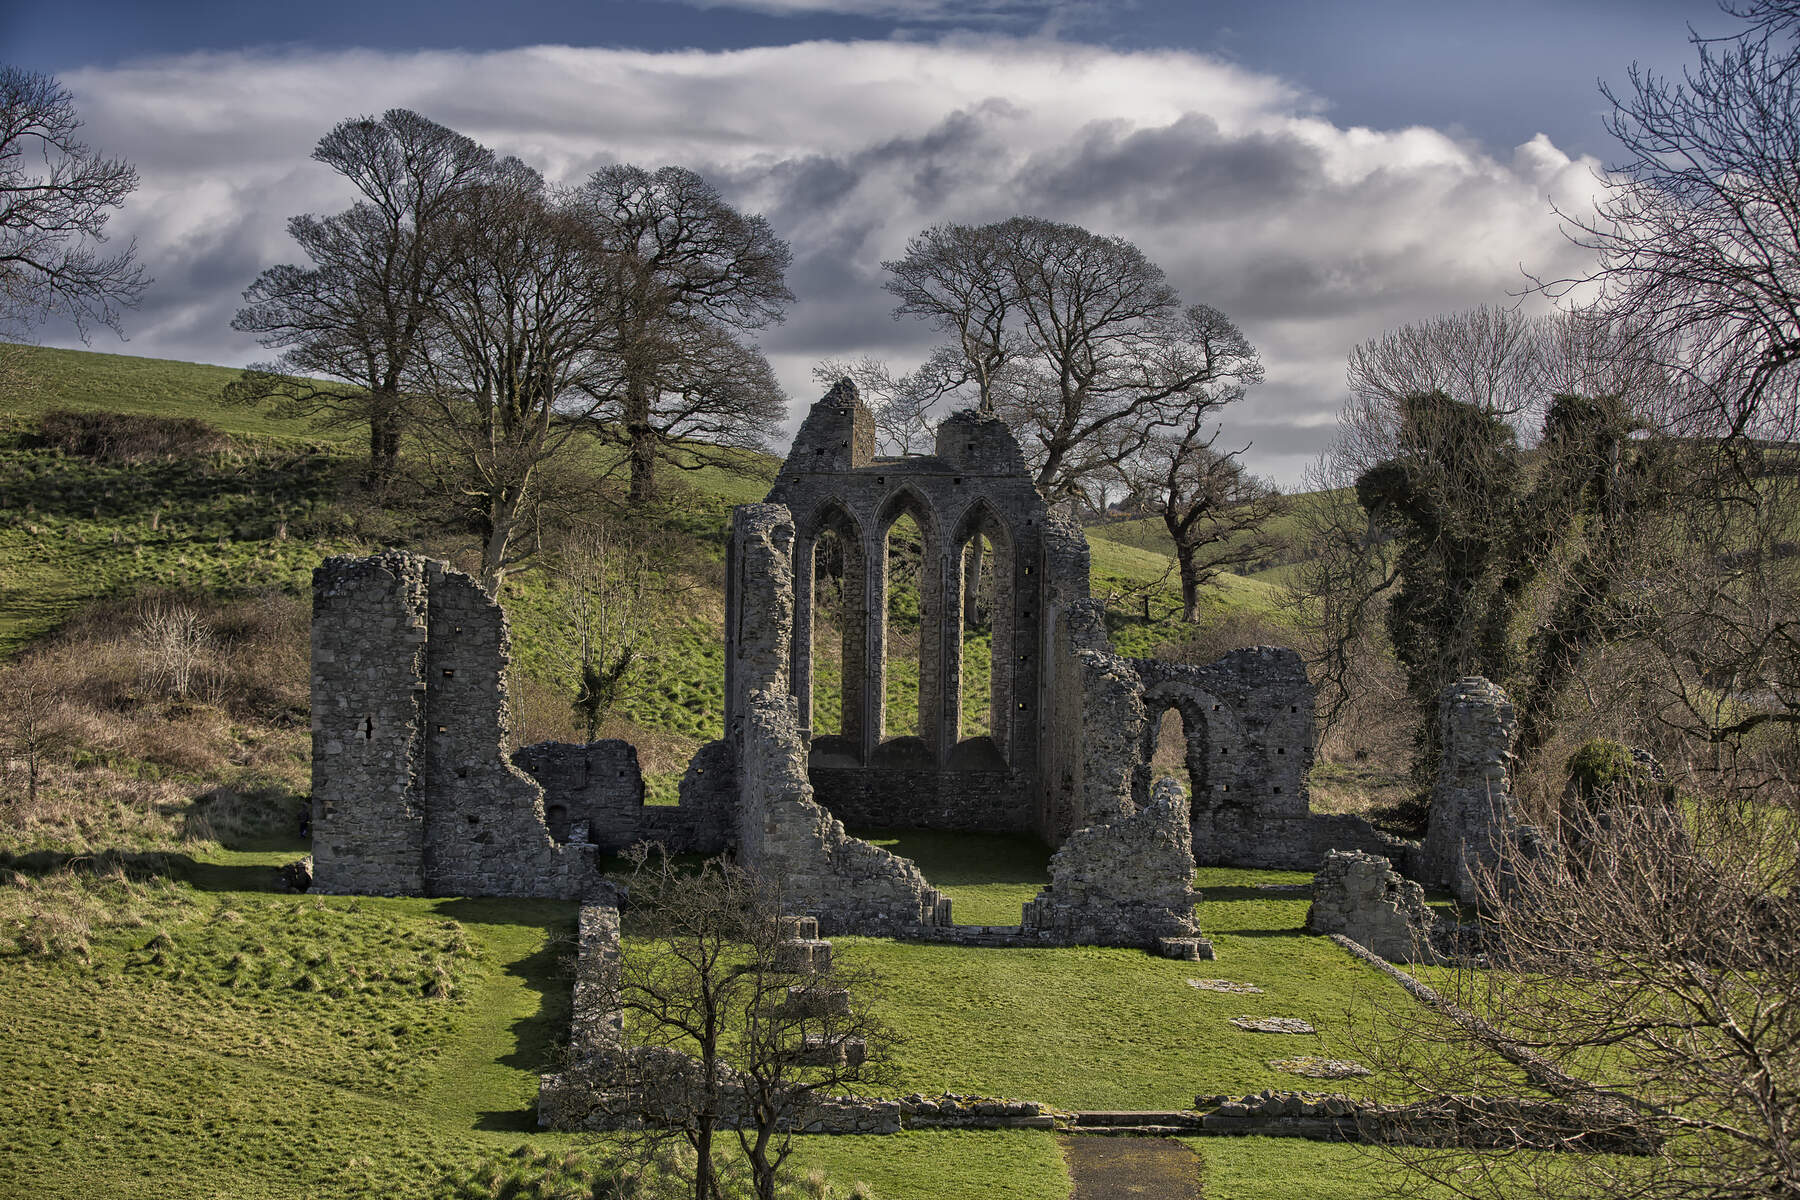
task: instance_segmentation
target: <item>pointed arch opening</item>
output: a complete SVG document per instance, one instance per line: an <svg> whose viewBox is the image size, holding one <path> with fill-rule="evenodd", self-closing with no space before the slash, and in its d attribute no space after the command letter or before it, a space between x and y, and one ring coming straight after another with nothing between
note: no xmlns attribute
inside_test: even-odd
<svg viewBox="0 0 1800 1200"><path fill-rule="evenodd" d="M945 643L942 549L930 506L914 491L903 487L882 506L878 547L879 603L871 603L881 623L878 686L870 682L880 714L879 728L884 760L934 760L943 735L942 691Z"/></svg>
<svg viewBox="0 0 1800 1200"><path fill-rule="evenodd" d="M1192 804L1197 808L1209 802L1212 739L1204 701L1185 696L1145 696L1146 718L1143 728L1139 764L1134 780L1134 798L1139 805L1147 803L1155 781L1162 778L1176 778L1186 786Z"/></svg>
<svg viewBox="0 0 1800 1200"><path fill-rule="evenodd" d="M984 502L971 507L957 527L954 555L957 569L950 624L956 649L957 717L957 758L960 762L1002 765L1008 756L1012 731L1015 629L1015 558L1011 531L995 511Z"/></svg>
<svg viewBox="0 0 1800 1200"><path fill-rule="evenodd" d="M813 516L797 546L795 632L793 692L812 739L813 761L860 762L867 709L866 693L868 622L867 602L868 574L860 528L844 506L832 503Z"/></svg>

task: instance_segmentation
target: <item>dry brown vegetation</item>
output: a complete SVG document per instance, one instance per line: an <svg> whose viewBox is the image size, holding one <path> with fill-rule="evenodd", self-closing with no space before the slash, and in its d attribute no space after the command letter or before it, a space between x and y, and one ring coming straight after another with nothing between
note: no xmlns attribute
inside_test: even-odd
<svg viewBox="0 0 1800 1200"><path fill-rule="evenodd" d="M218 841L295 823L305 786L308 681L306 614L300 602L277 594L233 602L199 596L161 594L94 605L0 672L0 854L47 852L84 857L114 851L169 849L197 841ZM32 765L21 731L35 731L36 788L32 789Z"/></svg>
<svg viewBox="0 0 1800 1200"><path fill-rule="evenodd" d="M159 459L189 457L221 450L227 446L226 434L206 421L189 417L171 418L132 413L54 410L39 418L37 431L26 439L28 445L60 451L66 455L116 463L133 463Z"/></svg>

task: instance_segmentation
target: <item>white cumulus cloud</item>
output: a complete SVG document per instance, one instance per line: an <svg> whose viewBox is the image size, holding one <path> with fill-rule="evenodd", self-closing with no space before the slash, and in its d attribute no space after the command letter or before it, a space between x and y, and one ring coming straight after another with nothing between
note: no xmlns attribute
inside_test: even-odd
<svg viewBox="0 0 1800 1200"><path fill-rule="evenodd" d="M923 356L928 331L892 320L879 262L900 254L909 235L937 221L986 221L1024 212L1128 237L1165 268L1186 299L1211 303L1234 317L1264 354L1269 380L1227 420L1227 437L1255 441L1251 464L1290 480L1325 441L1340 397L1344 353L1359 340L1435 312L1504 301L1534 273L1564 274L1577 261L1549 213L1550 198L1579 210L1599 187L1592 160L1572 159L1539 135L1502 160L1439 130L1338 128L1315 99L1286 81L1190 52L1120 52L1041 39L962 37L933 42L810 43L723 52L653 52L549 46L487 53L205 53L69 74L91 142L138 165L143 184L114 223L115 234L135 237L157 283L129 325L131 352L240 365L268 354L228 328L242 291L263 267L294 258L284 227L290 214L339 209L350 199L340 180L308 158L313 142L342 117L408 106L571 183L608 161L689 165L711 178L740 206L765 213L795 250L790 319L762 339L796 401L811 399L810 366L821 357L874 353L905 362Z"/></svg>

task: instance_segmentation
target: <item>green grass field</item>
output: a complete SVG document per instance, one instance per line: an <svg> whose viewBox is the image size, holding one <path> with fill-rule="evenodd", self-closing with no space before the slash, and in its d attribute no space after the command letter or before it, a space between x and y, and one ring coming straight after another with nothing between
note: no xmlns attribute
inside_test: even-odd
<svg viewBox="0 0 1800 1200"><path fill-rule="evenodd" d="M85 953L23 954L15 938L33 914L10 895L1 916L0 1005L8 1029L0 1054L9 1103L0 1107L0 1197L345 1197L426 1195L452 1172L524 1145L554 1150L581 1139L535 1133L535 1075L567 1025L572 904L549 902L310 897L272 894L273 867L301 849L201 850L174 857L159 882L95 886L108 920L95 922ZM1305 1040L1241 1033L1224 1022L1240 1012L1306 1016L1330 1035L1370 987L1388 986L1327 942L1297 932L1306 901L1253 885L1295 876L1209 870L1200 918L1221 946L1221 962L1200 967L1117 950L990 951L843 938L840 952L881 977L880 1008L904 1035L898 1088L1004 1094L1085 1107L1184 1107L1195 1093L1298 1085L1265 1065ZM866 1179L884 1200L1066 1196L1068 1185L1054 1141L1046 1134L959 1133L804 1140L798 1160L843 1182ZM1307 1195L1345 1198L1377 1195L1354 1149L1294 1144L1255 1154L1255 1143L1199 1139L1213 1198ZM1024 846L989 857L1000 866L985 879L968 852L936 853L917 835L907 835L928 871L935 869L960 906L1036 889ZM1202 994L1183 983L1195 971L1262 983L1263 998ZM1332 1166L1330 1190L1295 1192L1275 1186L1297 1161Z"/></svg>

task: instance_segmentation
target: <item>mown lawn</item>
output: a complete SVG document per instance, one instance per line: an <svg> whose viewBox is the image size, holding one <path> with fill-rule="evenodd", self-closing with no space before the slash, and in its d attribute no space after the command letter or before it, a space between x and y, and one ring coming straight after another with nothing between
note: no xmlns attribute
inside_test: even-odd
<svg viewBox="0 0 1800 1200"><path fill-rule="evenodd" d="M171 869L180 882L124 889L112 898L116 920L94 930L86 955L0 957L1 1070L10 1103L0 1107L0 1197L421 1195L452 1171L525 1143L554 1148L570 1139L534 1133L535 1074L567 1023L569 903L288 896L261 891L289 851L220 851ZM1071 1107L1184 1107L1195 1093L1297 1085L1265 1066L1303 1040L1240 1033L1224 1022L1240 1012L1305 1016L1329 1032L1378 978L1325 942L1295 933L1305 899L1257 892L1256 882L1292 882L1294 875L1209 870L1201 914L1224 956L1203 968L1123 950L992 951L839 938L840 954L879 973L882 1005L903 1034L900 1088L1027 1096ZM808 1139L800 1159L844 1182L866 1179L883 1198L1061 1197L1067 1186L1053 1139L1035 1134L917 1134L900 1138ZM919 854L966 908L1033 892L1043 853L1007 838L970 850L935 834L886 838ZM1267 997L1215 996L1184 984L1196 972L1262 983ZM1224 1185L1242 1150L1207 1140L1198 1149L1222 1174L1209 1196L1240 1194Z"/></svg>
<svg viewBox="0 0 1800 1200"><path fill-rule="evenodd" d="M1270 1060L1340 1050L1352 1011L1364 1008L1374 993L1394 986L1326 940L1302 933L1307 896L1258 890L1256 884L1305 882L1305 874L1209 868L1201 872L1200 921L1220 952L1218 962L1197 964L1164 960L1134 950L1095 948L965 950L957 947L850 938L837 939L840 955L876 973L892 1020L909 1037L898 1053L902 1089L965 1091L1037 1099L1072 1108L1177 1108L1190 1106L1195 1094L1317 1086L1269 1067ZM974 849L932 854L934 835L914 834L887 841L913 850L925 873L953 898L959 923L979 923L978 917L1017 920L1016 904L1034 894L1043 880L1020 882L1025 854L1005 858L1005 840L977 841ZM1248 1033L1228 1023L1244 1015L1301 1017L1321 1032L1302 1036ZM1201 991L1186 984L1191 977L1223 978L1262 986L1260 997ZM973 881L966 870L983 850L996 851L997 881Z"/></svg>
<svg viewBox="0 0 1800 1200"><path fill-rule="evenodd" d="M444 1178L524 1144L552 1149L584 1139L535 1131L536 1073L567 1026L567 951L575 906L556 902L307 897L182 884L125 897L124 926L93 936L88 954L52 959L0 955L0 1078L6 1079L7 1103L0 1106L0 1197L403 1197L428 1195ZM974 1134L806 1140L800 1158L842 1180L867 1179L884 1200L1066 1196L1061 1158L1048 1134ZM225 852L187 872L208 886L264 884L280 854Z"/></svg>

